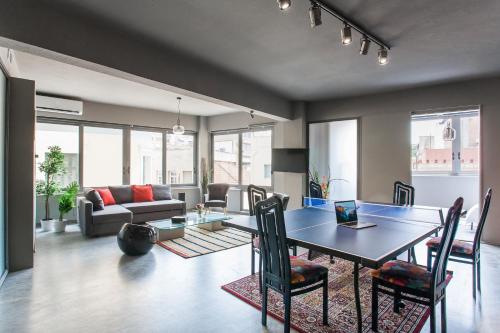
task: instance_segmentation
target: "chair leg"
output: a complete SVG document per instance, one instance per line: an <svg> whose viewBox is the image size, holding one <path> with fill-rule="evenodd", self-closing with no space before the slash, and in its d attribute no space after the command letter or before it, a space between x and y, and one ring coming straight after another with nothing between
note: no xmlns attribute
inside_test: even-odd
<svg viewBox="0 0 500 333"><path fill-rule="evenodd" d="M429 271L430 272L432 268L432 253L433 253L431 248L429 247L427 251L427 271Z"/></svg>
<svg viewBox="0 0 500 333"><path fill-rule="evenodd" d="M323 282L323 325L327 326L328 324L328 277L326 277Z"/></svg>
<svg viewBox="0 0 500 333"><path fill-rule="evenodd" d="M262 259L262 255L259 255L259 274L258 272L259 278L259 289L260 293L262 293L263 275L263 270L262 268L263 264Z"/></svg>
<svg viewBox="0 0 500 333"><path fill-rule="evenodd" d="M261 321L263 326L266 326L267 324L267 305L268 287L265 285L264 284L262 291L262 307L261 311L262 317Z"/></svg>
<svg viewBox="0 0 500 333"><path fill-rule="evenodd" d="M291 311L291 296L289 292L286 292L284 295L285 314L284 323L284 331L285 333L289 333L290 331L290 325L291 317L290 319Z"/></svg>
<svg viewBox="0 0 500 333"><path fill-rule="evenodd" d="M432 300L431 302L430 309L430 332L432 333L436 333L436 318L435 307L435 303L434 305Z"/></svg>
<svg viewBox="0 0 500 333"><path fill-rule="evenodd" d="M335 259L334 259L333 255L330 255L330 263L333 264L335 263Z"/></svg>
<svg viewBox="0 0 500 333"><path fill-rule="evenodd" d="M446 333L447 329L446 316L446 296L445 294L441 302L441 331L442 333Z"/></svg>
<svg viewBox="0 0 500 333"><path fill-rule="evenodd" d="M393 310L394 312L399 314L400 310L401 302L400 293L401 295L400 291L396 290L395 289L394 295L394 299Z"/></svg>
<svg viewBox="0 0 500 333"><path fill-rule="evenodd" d="M295 244L292 248L292 254L293 256L297 256L297 247Z"/></svg>
<svg viewBox="0 0 500 333"><path fill-rule="evenodd" d="M474 259L472 264L473 276L473 294L473 298L476 299L476 273L477 267L476 262Z"/></svg>
<svg viewBox="0 0 500 333"><path fill-rule="evenodd" d="M376 280L372 278L372 330L375 332L379 331L378 330L378 284Z"/></svg>
<svg viewBox="0 0 500 333"><path fill-rule="evenodd" d="M480 258L478 258L477 261L476 265L477 267L477 287L479 292L481 292L481 281L480 264Z"/></svg>
<svg viewBox="0 0 500 333"><path fill-rule="evenodd" d="M255 252L253 244L253 240L254 238L252 235L251 252L251 274L254 275L255 273Z"/></svg>

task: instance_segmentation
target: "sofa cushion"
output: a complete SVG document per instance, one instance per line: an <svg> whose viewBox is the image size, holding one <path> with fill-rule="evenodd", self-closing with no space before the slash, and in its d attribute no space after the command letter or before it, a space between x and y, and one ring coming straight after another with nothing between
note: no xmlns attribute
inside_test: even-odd
<svg viewBox="0 0 500 333"><path fill-rule="evenodd" d="M181 201L173 199L174 200L165 200L149 202L131 203L126 203L121 206L131 211L136 214L165 211L172 210L179 210L184 208L185 202Z"/></svg>
<svg viewBox="0 0 500 333"><path fill-rule="evenodd" d="M109 186L109 189L113 195L117 204L128 203L132 202L133 200L132 190L130 186L129 185L125 185L123 186Z"/></svg>
<svg viewBox="0 0 500 333"><path fill-rule="evenodd" d="M109 189L97 189L96 191L98 192L103 201L104 205L104 206L111 205L115 205L116 203L116 202L113 195L112 194Z"/></svg>
<svg viewBox="0 0 500 333"><path fill-rule="evenodd" d="M154 200L153 197L153 193L151 185L133 185L131 186L133 197L133 202L150 202Z"/></svg>
<svg viewBox="0 0 500 333"><path fill-rule="evenodd" d="M170 185L152 185L153 191L154 200L158 201L163 200L172 200L171 187Z"/></svg>
<svg viewBox="0 0 500 333"><path fill-rule="evenodd" d="M94 189L90 189L85 192L85 198L91 202L92 202L92 207L93 211L103 210L104 208L104 203L99 193Z"/></svg>
<svg viewBox="0 0 500 333"><path fill-rule="evenodd" d="M92 219L94 224L111 223L121 222L126 223L130 223L132 220L132 212L128 210L122 206L118 205L111 205L109 206L105 206L103 210L93 212Z"/></svg>

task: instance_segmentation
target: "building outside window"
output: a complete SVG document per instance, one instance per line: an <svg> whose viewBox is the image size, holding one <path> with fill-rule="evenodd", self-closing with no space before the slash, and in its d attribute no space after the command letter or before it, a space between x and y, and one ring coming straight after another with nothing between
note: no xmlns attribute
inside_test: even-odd
<svg viewBox="0 0 500 333"><path fill-rule="evenodd" d="M155 132L136 130L132 130L131 135L130 152L131 150L130 161L130 184L162 184L162 157L163 143L162 145L163 136L161 132Z"/></svg>
<svg viewBox="0 0 500 333"><path fill-rule="evenodd" d="M167 134L166 154L167 158L167 172L169 176L168 179L171 184L185 184L194 185L195 181L194 175L195 171L194 165L195 147L195 136L192 134L185 134L181 135Z"/></svg>

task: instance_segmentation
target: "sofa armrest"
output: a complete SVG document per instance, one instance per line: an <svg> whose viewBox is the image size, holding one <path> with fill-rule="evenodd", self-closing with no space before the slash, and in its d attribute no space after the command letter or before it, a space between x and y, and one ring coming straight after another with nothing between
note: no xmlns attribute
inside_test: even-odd
<svg viewBox="0 0 500 333"><path fill-rule="evenodd" d="M92 220L93 206L92 202L84 198L80 198L79 200L78 209L79 223L82 234L86 236L91 236L92 234Z"/></svg>

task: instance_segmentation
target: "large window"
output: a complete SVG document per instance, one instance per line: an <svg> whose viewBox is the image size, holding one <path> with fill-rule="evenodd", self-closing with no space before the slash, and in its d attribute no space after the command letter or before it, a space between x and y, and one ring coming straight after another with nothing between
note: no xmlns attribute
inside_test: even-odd
<svg viewBox="0 0 500 333"><path fill-rule="evenodd" d="M67 172L63 175L55 177L56 179L63 187L74 181L79 182L79 127L72 125L53 124L45 123L37 123L35 139L36 143L36 161L37 165L36 170L36 181L44 181L44 176L38 169L38 165L44 162L50 146L59 146L64 154L64 162Z"/></svg>
<svg viewBox="0 0 500 333"><path fill-rule="evenodd" d="M271 164L272 142L272 130L261 131L242 132L242 185L254 184L258 185L271 186Z"/></svg>
<svg viewBox="0 0 500 333"><path fill-rule="evenodd" d="M235 133L236 134L215 134L213 137L213 179L215 183L220 183L239 184L239 134Z"/></svg>
<svg viewBox="0 0 500 333"><path fill-rule="evenodd" d="M119 185L123 184L123 130L119 129L99 127L90 127L86 126L84 129L83 173L83 185L86 187L94 186Z"/></svg>
<svg viewBox="0 0 500 333"><path fill-rule="evenodd" d="M163 164L162 157L163 143L162 145L163 136L161 132L151 132L149 131L131 130L130 150L130 184L162 184L162 176Z"/></svg>
<svg viewBox="0 0 500 333"><path fill-rule="evenodd" d="M194 166L195 148L195 136L191 134L178 135L174 134L167 134L166 157L167 155L167 183L174 184L195 184L195 170Z"/></svg>
<svg viewBox="0 0 500 333"><path fill-rule="evenodd" d="M414 116L412 120L412 148L411 152L412 170L415 173L446 173L450 174L471 173L479 173L479 116L478 112L468 112L457 112L441 114L431 114ZM446 127L451 127L455 132L454 140L444 137L443 132Z"/></svg>
<svg viewBox="0 0 500 333"><path fill-rule="evenodd" d="M266 128L264 129L246 130L234 131L227 133L215 133L212 137L212 154L213 182L218 183L229 183L235 187L239 187L241 191L240 206L242 210L248 210L247 186L251 184L263 187L269 192L268 195L272 195L271 161L272 149L272 129Z"/></svg>

